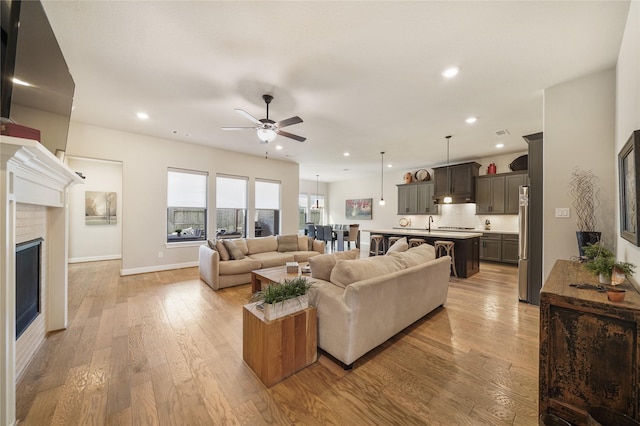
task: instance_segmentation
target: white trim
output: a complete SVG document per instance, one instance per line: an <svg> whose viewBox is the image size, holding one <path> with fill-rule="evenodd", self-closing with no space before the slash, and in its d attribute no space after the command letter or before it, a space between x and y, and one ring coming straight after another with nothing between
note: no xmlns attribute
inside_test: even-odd
<svg viewBox="0 0 640 426"><path fill-rule="evenodd" d="M172 242L170 243L168 242L164 244L166 249L172 249L188 247L198 247L198 246L207 244L207 240L198 240L198 241L176 242Z"/></svg>
<svg viewBox="0 0 640 426"><path fill-rule="evenodd" d="M194 261L177 264L173 264L153 266L147 267L127 269L120 269L120 275L123 276L132 275L146 273L157 272L169 270L186 268L195 267L199 265L199 261Z"/></svg>
<svg viewBox="0 0 640 426"><path fill-rule="evenodd" d="M82 257L76 258L70 258L67 263L79 263L99 261L112 260L117 260L122 259L122 255L107 255L103 256Z"/></svg>

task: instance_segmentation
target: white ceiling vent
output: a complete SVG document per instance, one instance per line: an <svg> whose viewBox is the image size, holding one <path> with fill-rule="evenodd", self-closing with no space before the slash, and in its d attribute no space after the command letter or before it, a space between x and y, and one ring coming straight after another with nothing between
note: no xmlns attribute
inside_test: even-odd
<svg viewBox="0 0 640 426"><path fill-rule="evenodd" d="M506 136L510 134L508 130L506 129L499 129L501 130L497 130L494 132L496 136Z"/></svg>

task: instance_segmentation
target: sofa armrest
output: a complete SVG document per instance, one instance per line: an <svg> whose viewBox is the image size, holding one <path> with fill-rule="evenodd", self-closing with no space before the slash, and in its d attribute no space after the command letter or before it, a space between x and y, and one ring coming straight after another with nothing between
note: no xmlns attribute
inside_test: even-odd
<svg viewBox="0 0 640 426"><path fill-rule="evenodd" d="M321 240L313 239L312 241L312 245L313 251L323 254L325 253L326 242Z"/></svg>
<svg viewBox="0 0 640 426"><path fill-rule="evenodd" d="M213 250L206 245L201 245L199 248L199 270L200 278L208 284L212 288L215 290L219 290L219 265L220 259L218 251Z"/></svg>

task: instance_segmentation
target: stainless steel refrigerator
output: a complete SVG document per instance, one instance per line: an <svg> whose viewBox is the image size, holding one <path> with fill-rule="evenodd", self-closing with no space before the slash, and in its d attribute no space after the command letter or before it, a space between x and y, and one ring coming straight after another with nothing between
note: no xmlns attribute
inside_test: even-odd
<svg viewBox="0 0 640 426"><path fill-rule="evenodd" d="M528 302L529 300L529 251L529 186L519 186L519 214L518 218L519 236L518 273L518 296L520 301Z"/></svg>

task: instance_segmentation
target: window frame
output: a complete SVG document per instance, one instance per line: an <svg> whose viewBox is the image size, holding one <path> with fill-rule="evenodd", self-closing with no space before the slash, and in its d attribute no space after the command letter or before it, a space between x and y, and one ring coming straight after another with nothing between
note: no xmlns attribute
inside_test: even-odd
<svg viewBox="0 0 640 426"><path fill-rule="evenodd" d="M208 208L209 202L208 198L209 188L209 173L205 171L167 167L167 174L166 225L165 231L167 235L166 240L166 244L176 244L198 242L206 241L208 232ZM179 173L189 175L204 176L204 207L178 206L174 206L170 205L170 194L169 173ZM198 228L193 236L189 235L173 235L173 232L169 233L170 224L173 224L173 228L176 229L175 222L172 218L175 219L175 209L194 210L189 213L201 213L203 217L202 228Z"/></svg>

